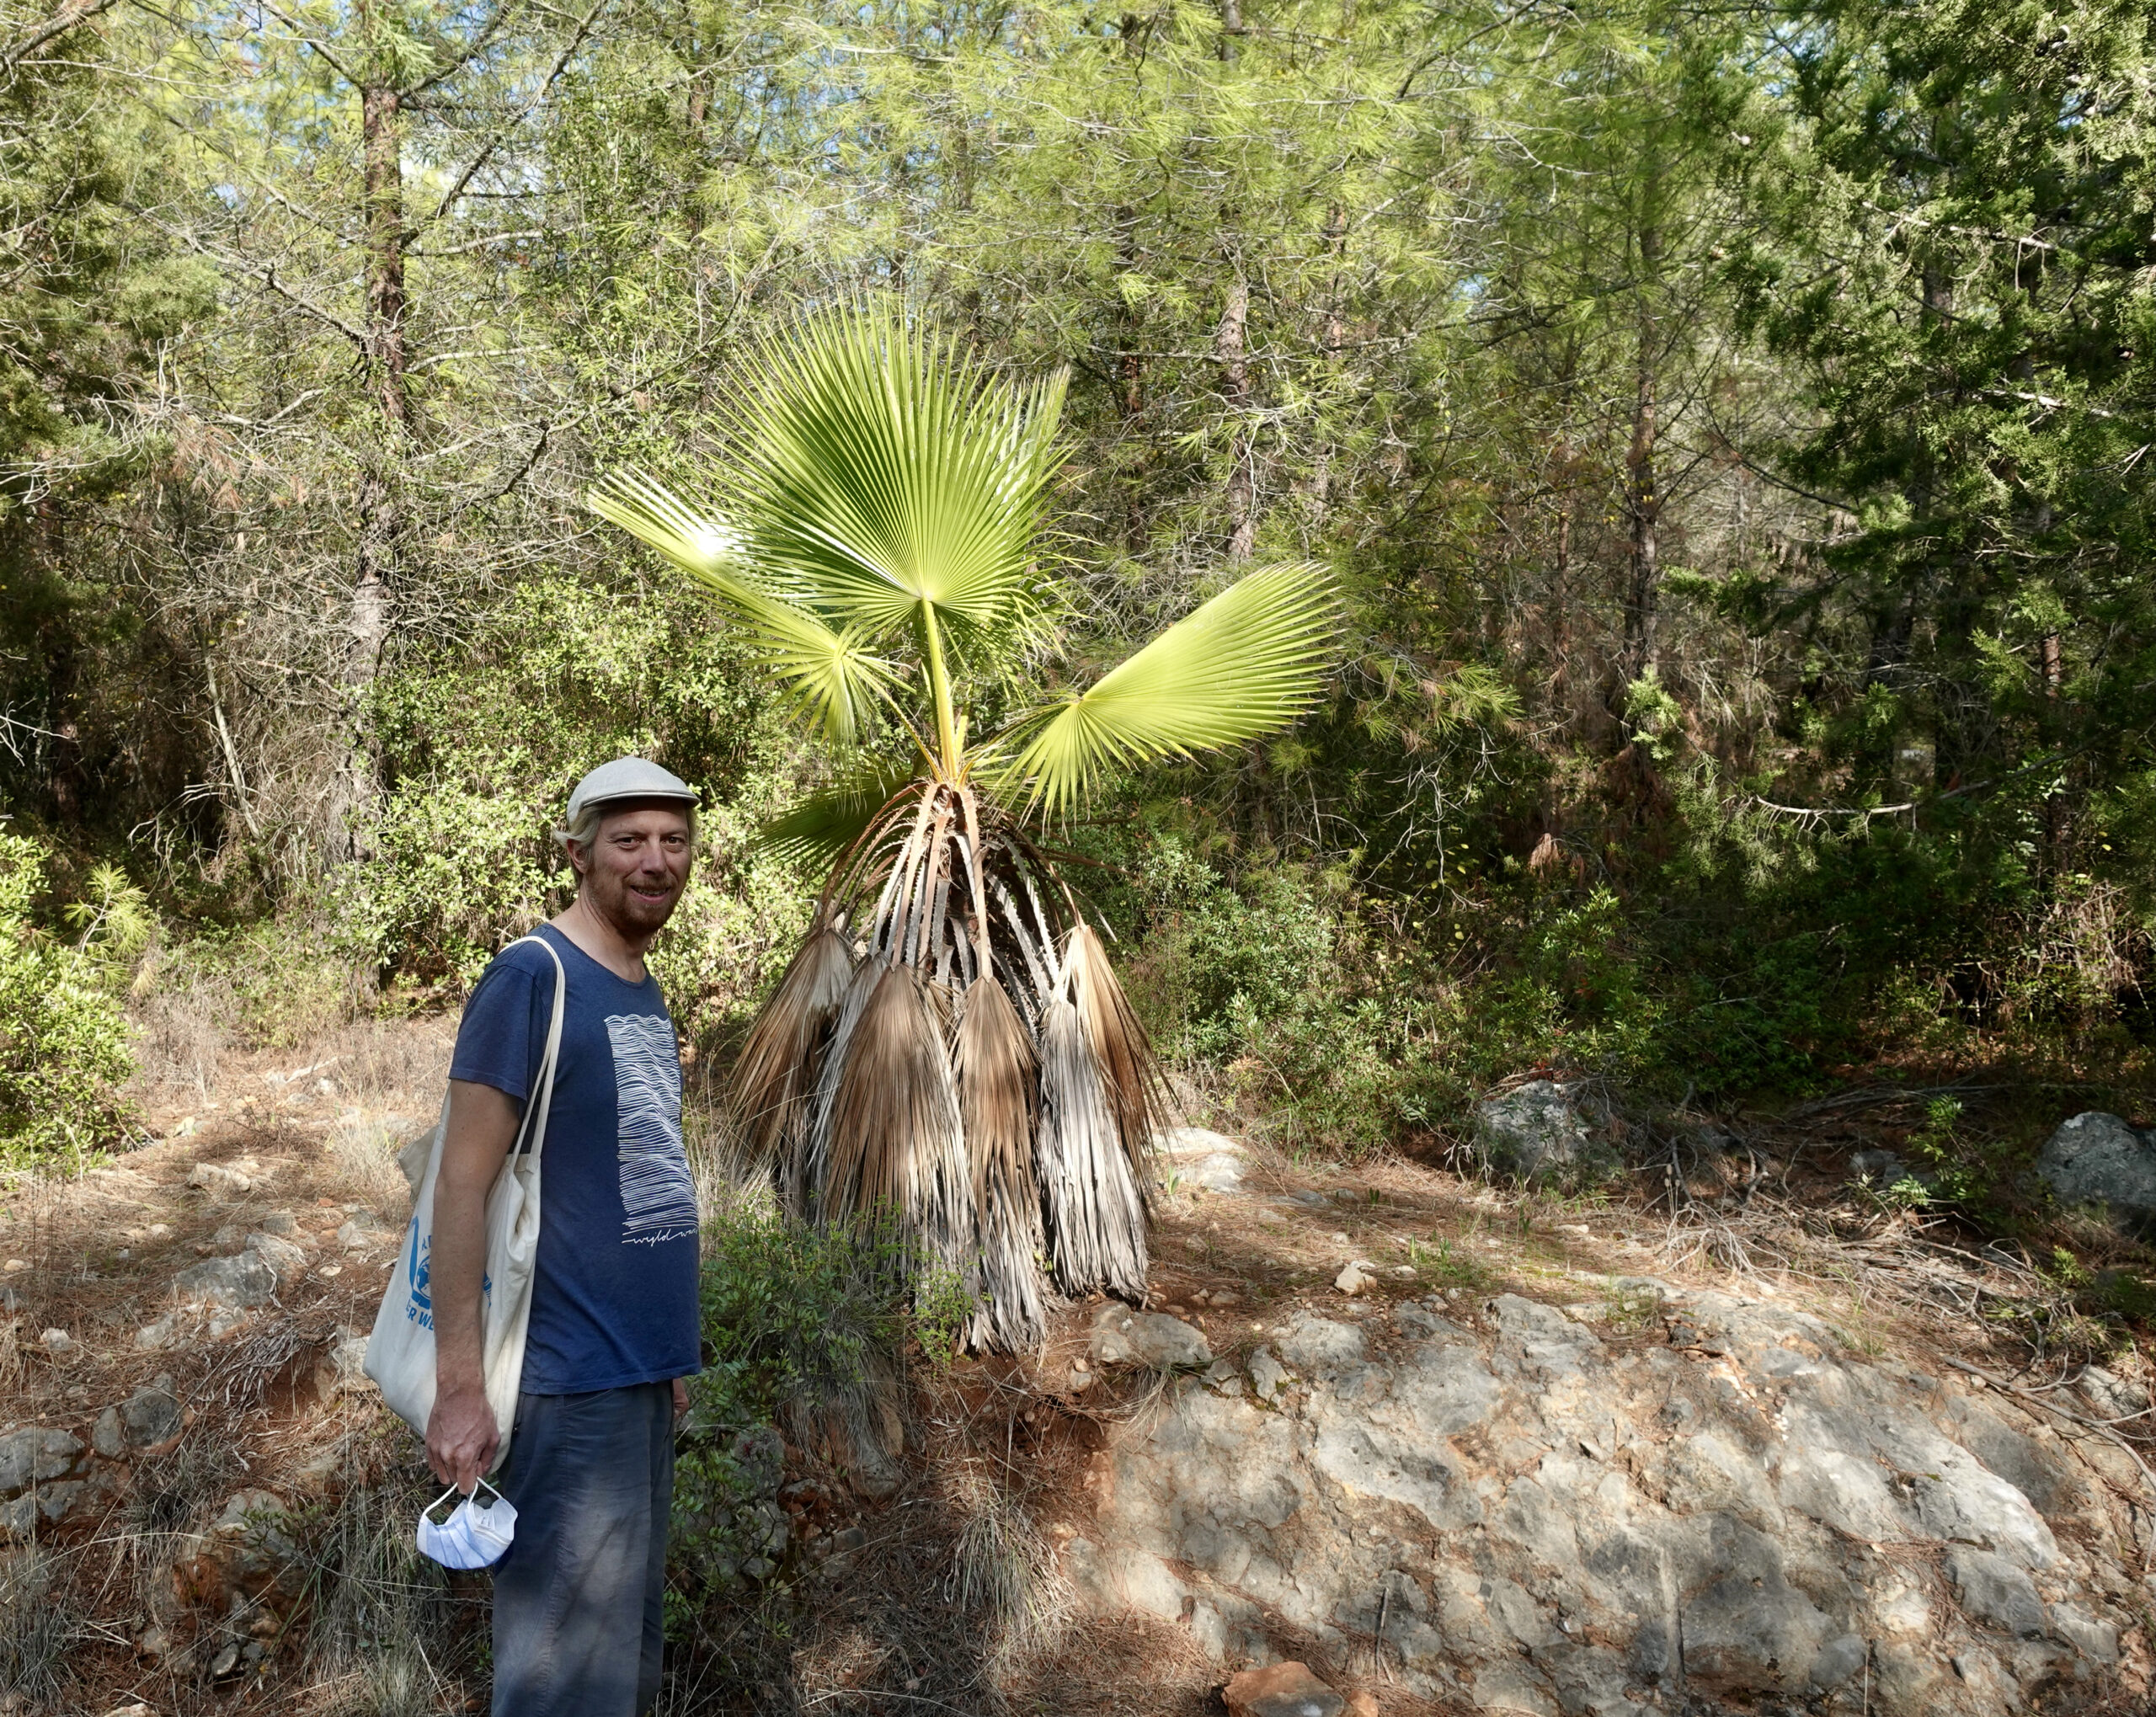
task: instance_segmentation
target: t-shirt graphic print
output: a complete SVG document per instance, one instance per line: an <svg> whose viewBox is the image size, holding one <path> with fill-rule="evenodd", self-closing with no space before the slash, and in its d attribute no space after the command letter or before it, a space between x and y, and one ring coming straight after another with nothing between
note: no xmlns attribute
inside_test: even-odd
<svg viewBox="0 0 2156 1717"><path fill-rule="evenodd" d="M673 1026L664 1015L609 1015L604 1021L611 1047L616 1090L617 1156L624 1244L654 1245L696 1234L696 1204L681 1133L680 1069Z"/></svg>

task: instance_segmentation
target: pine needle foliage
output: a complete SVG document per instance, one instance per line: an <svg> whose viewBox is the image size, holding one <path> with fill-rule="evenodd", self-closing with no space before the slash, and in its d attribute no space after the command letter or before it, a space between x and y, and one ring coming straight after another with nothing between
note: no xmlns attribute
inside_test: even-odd
<svg viewBox="0 0 2156 1717"><path fill-rule="evenodd" d="M1006 687L1063 647L1064 589L1040 565L1065 376L1017 387L947 338L884 309L845 309L808 317L746 366L730 397L733 459L708 501L691 504L643 472L616 472L592 494L594 509L687 571L759 650L782 691L835 751L834 781L767 827L767 841L827 872L810 932L749 1033L733 1085L744 1139L771 1169L791 1213L828 1223L896 1210L924 1262L958 1273L975 1302L971 1341L1005 1351L1037 1345L1054 1295L1102 1290L1141 1298L1147 1275L1148 1150L1164 1109L1153 1053L1079 900L1034 837L1039 819L1073 813L1120 771L1234 744L1289 724L1318 697L1337 622L1330 579L1307 563L1251 571L1086 685L1033 699L994 732L975 726L966 696ZM862 743L878 731L910 736L913 760L895 764Z"/></svg>

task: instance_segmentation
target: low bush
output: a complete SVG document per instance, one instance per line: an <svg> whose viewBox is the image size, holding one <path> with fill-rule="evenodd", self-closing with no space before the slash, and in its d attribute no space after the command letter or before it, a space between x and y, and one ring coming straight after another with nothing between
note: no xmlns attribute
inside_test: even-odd
<svg viewBox="0 0 2156 1717"><path fill-rule="evenodd" d="M134 957L147 941L153 925L144 897L117 869L102 866L90 872L87 897L56 913L47 887L48 854L33 839L0 833L0 1165L18 1166L46 1163L78 1165L87 1154L120 1136L126 1110L120 1090L133 1069L129 1028L122 1007Z"/></svg>
<svg viewBox="0 0 2156 1717"><path fill-rule="evenodd" d="M776 1565L782 1518L772 1502L783 1464L776 1426L782 1419L803 1442L819 1419L836 1426L857 1443L880 1433L880 1412L896 1381L915 1275L896 1224L874 1220L820 1227L789 1219L767 1202L736 1196L723 1201L706 1224L702 1283L705 1368L690 1384L691 1412L678 1442L671 1554L689 1588L729 1586L744 1570L762 1577Z"/></svg>

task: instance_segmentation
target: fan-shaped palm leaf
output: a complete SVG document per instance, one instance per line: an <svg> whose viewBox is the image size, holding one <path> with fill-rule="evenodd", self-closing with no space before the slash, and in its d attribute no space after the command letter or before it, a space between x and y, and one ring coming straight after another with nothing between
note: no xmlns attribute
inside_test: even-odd
<svg viewBox="0 0 2156 1717"><path fill-rule="evenodd" d="M1283 727L1314 702L1338 616L1329 576L1317 568L1300 563L1253 572L1170 627L1086 689L1022 716L1009 732L1024 742L1008 772L1020 789L1050 812L1066 808L1112 767L1148 762L1230 744Z"/></svg>
<svg viewBox="0 0 2156 1717"><path fill-rule="evenodd" d="M1032 562L1043 488L1051 473L1065 377L1061 371L1027 390L1006 386L949 343L883 312L813 316L765 350L733 399L744 470L736 516L754 563L775 582L803 595L828 617L880 633L915 621L924 604L959 634L1001 634L1041 611L1043 595Z"/></svg>
<svg viewBox="0 0 2156 1717"><path fill-rule="evenodd" d="M808 866L828 868L853 846L875 819L914 779L916 765L870 760L861 762L830 785L808 796L757 831L756 840L780 859Z"/></svg>
<svg viewBox="0 0 2156 1717"><path fill-rule="evenodd" d="M743 574L739 557L743 541L723 518L698 514L647 474L625 470L605 477L588 498L593 510L675 562L743 621L770 667L835 744L852 744L872 702L890 683L892 666L872 653L859 627L832 627L812 612L775 595Z"/></svg>

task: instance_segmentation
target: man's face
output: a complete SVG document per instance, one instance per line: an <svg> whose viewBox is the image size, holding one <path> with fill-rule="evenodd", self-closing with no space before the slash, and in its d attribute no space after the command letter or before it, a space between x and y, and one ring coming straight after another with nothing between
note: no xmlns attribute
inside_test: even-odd
<svg viewBox="0 0 2156 1717"><path fill-rule="evenodd" d="M627 937L648 938L667 921L685 886L691 860L690 823L681 809L672 803L630 801L603 812L595 836L589 849L570 848L587 902Z"/></svg>

